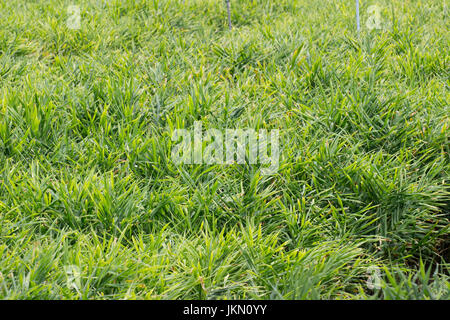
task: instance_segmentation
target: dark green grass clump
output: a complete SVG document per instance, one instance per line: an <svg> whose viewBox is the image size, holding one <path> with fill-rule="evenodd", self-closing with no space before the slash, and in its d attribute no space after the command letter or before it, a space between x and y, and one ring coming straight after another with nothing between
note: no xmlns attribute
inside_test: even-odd
<svg viewBox="0 0 450 320"><path fill-rule="evenodd" d="M0 299L231 299L449 299L450 138L449 101L449 21L443 1L364 1L361 8L362 28L360 36L355 32L354 1L263 1L237 0L231 2L233 29L229 32L224 1L93 0L79 1L82 27L76 31L67 27L69 1L1 1L0 5ZM259 165L175 165L171 159L171 134L175 128L190 128L198 120L207 128L281 129L280 169L275 175L263 176ZM367 30L368 6L379 5L384 24L381 30Z"/></svg>

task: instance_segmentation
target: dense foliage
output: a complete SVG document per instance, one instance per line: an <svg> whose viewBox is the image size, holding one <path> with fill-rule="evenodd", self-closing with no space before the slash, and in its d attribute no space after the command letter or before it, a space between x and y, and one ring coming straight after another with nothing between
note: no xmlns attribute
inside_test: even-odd
<svg viewBox="0 0 450 320"><path fill-rule="evenodd" d="M228 30L225 1L85 0L71 2L50 0L18 1L0 1L0 297L6 299L119 299L221 299L225 298L266 299L353 299L449 299L449 127L449 20L442 0L418 1L361 1L361 35L355 31L355 1L231 0L232 31ZM227 128L280 129L281 148L280 168L275 175L261 175L259 165L175 165L171 159L173 129L191 127L195 121L202 121L205 128ZM381 9L382 29L367 30L368 6L377 4ZM81 29L73 30L67 27L67 5L80 5Z"/></svg>

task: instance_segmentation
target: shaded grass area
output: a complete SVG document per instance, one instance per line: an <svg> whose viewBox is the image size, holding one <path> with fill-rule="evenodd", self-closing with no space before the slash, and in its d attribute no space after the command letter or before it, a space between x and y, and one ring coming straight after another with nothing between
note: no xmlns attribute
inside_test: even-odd
<svg viewBox="0 0 450 320"><path fill-rule="evenodd" d="M67 29L67 5L75 3L39 0L0 2L0 298L75 299L79 298L178 299L373 299L449 299L449 258L449 20L442 1L369 1L362 3L362 22L368 18L366 11L370 5L379 4L386 29L369 31L363 26L359 39L355 31L353 1L232 1L233 31L227 31L226 10L223 1L80 1L81 30ZM281 129L280 167L276 175L263 176L258 165L176 165L171 161L172 133L176 128L190 128L198 120L207 128ZM371 287L374 267L379 271L379 288Z"/></svg>

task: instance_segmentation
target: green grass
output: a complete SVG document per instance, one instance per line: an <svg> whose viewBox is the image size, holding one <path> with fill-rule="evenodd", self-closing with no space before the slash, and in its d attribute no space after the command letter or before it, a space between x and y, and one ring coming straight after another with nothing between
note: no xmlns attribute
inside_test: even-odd
<svg viewBox="0 0 450 320"><path fill-rule="evenodd" d="M449 19L442 0L361 1L362 32L356 35L354 1L231 0L233 30L228 30L225 1L92 0L67 2L51 0L0 1L0 299L423 299L449 299L450 163ZM190 128L195 121L202 121L204 128L281 129L281 162L277 175L263 176L258 165L175 165L171 160L171 134L175 128ZM369 30L365 27L368 6L379 4L387 30ZM81 6L81 30L67 28L67 8L71 3ZM380 276L379 287L370 286L375 269Z"/></svg>

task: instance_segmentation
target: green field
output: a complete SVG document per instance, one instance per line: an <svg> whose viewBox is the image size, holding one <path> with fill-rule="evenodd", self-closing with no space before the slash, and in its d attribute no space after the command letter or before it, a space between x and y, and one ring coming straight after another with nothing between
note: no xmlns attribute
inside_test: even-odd
<svg viewBox="0 0 450 320"><path fill-rule="evenodd" d="M224 0L114 0L108 1L0 0L0 299L450 299L450 102L449 16L444 0L375 0L361 1L361 32L356 32L355 1L231 0L232 31L228 29L226 4ZM195 121L202 121L203 128L280 129L280 166L275 174L261 175L262 164L176 164L171 157L174 129L193 127ZM74 28L76 14L68 6L80 6L79 28ZM375 14L371 7L375 4L380 10Z"/></svg>

